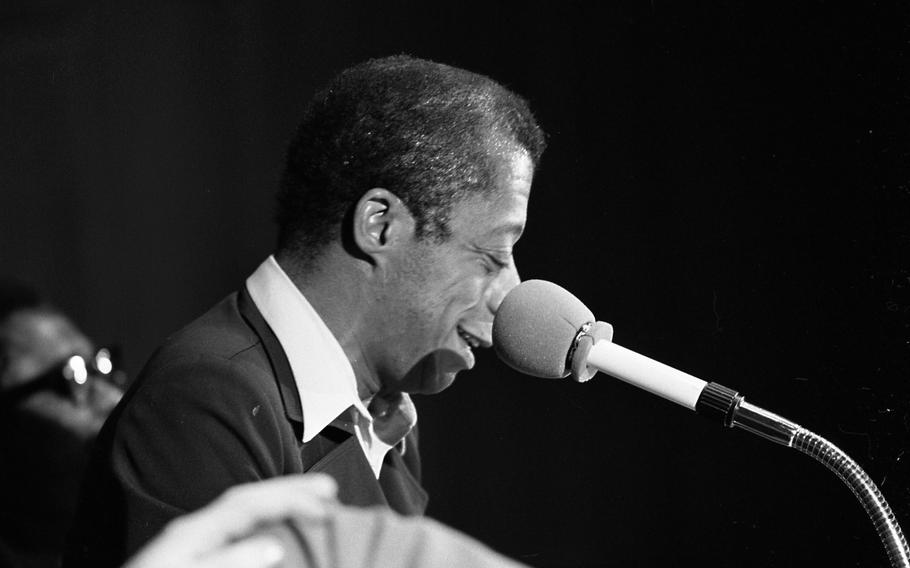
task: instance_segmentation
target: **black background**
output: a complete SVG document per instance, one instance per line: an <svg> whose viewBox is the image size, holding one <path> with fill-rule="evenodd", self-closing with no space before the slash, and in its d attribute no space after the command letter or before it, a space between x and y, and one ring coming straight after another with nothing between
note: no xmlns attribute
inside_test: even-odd
<svg viewBox="0 0 910 568"><path fill-rule="evenodd" d="M0 10L0 272L34 282L100 342L120 344L127 370L134 375L159 341L229 292L270 252L272 200L286 142L308 97L337 70L368 57L405 52L487 73L529 98L551 145L535 180L528 228L516 254L522 276L554 280L577 294L601 319L614 324L616 342L700 376L739 389L750 400L830 438L856 459L879 484L904 525L910 523L908 377L910 373L910 69L910 20L899 2L828 3L660 2L519 4L383 2L249 2L12 2ZM418 400L430 514L533 566L875 566L887 563L871 524L846 487L812 459L738 431L729 431L662 400L600 375L587 384L522 378L487 354L447 392Z"/></svg>

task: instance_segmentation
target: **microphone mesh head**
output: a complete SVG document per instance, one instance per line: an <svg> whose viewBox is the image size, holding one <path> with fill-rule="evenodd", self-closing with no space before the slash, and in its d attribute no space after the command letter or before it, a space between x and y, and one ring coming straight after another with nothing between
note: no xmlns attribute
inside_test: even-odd
<svg viewBox="0 0 910 568"><path fill-rule="evenodd" d="M493 325L493 343L499 358L509 366L523 373L542 378L561 378L570 374L566 362L568 353L579 330L586 323L595 321L592 312L572 294L556 284L542 280L529 280L520 284L505 297L496 314Z"/></svg>

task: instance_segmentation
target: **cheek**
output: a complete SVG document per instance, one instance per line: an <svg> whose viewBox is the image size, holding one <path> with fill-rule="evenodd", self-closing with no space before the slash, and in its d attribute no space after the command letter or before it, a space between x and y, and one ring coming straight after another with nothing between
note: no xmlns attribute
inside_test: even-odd
<svg viewBox="0 0 910 568"><path fill-rule="evenodd" d="M402 301L408 303L424 315L420 326L449 326L463 314L481 304L492 278L474 256L427 256L411 258L412 263L411 270L405 271L405 281L401 282Z"/></svg>
<svg viewBox="0 0 910 568"><path fill-rule="evenodd" d="M482 302L488 283L488 279L482 276L474 276L472 275L453 282L447 287L439 297L443 302L447 311L461 312L469 310L474 308Z"/></svg>

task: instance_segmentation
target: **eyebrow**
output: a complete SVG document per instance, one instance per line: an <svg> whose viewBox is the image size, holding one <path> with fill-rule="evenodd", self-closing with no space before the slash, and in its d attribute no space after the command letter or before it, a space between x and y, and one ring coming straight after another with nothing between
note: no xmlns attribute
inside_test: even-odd
<svg viewBox="0 0 910 568"><path fill-rule="evenodd" d="M523 223L517 222L513 222L494 229L484 235L479 235L473 239L475 247L484 250L501 250L503 247L492 247L480 244L478 240L493 238L501 236L509 236L514 235L516 243L519 240L523 233L525 227ZM509 248L515 244L513 243Z"/></svg>
<svg viewBox="0 0 910 568"><path fill-rule="evenodd" d="M517 238L521 237L524 231L525 227L525 223L516 221L507 224L492 231L492 234L496 235L503 234L514 234Z"/></svg>

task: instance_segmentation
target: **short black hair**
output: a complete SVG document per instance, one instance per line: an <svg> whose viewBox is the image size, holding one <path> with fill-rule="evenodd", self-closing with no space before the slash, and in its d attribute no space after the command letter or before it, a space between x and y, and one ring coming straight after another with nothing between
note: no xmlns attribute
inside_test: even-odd
<svg viewBox="0 0 910 568"><path fill-rule="evenodd" d="M365 61L340 73L310 101L287 152L285 168L278 196L278 250L292 252L298 259L311 259L338 234L345 215L367 190L380 186L399 196L415 218L417 237L443 240L448 236L447 218L452 205L470 193L490 191L498 153L503 150L524 149L536 168L547 142L525 100L488 77L451 66L403 55Z"/></svg>
<svg viewBox="0 0 910 568"><path fill-rule="evenodd" d="M21 311L45 307L45 302L41 295L36 288L26 283L14 278L0 278L0 324L16 313Z"/></svg>

